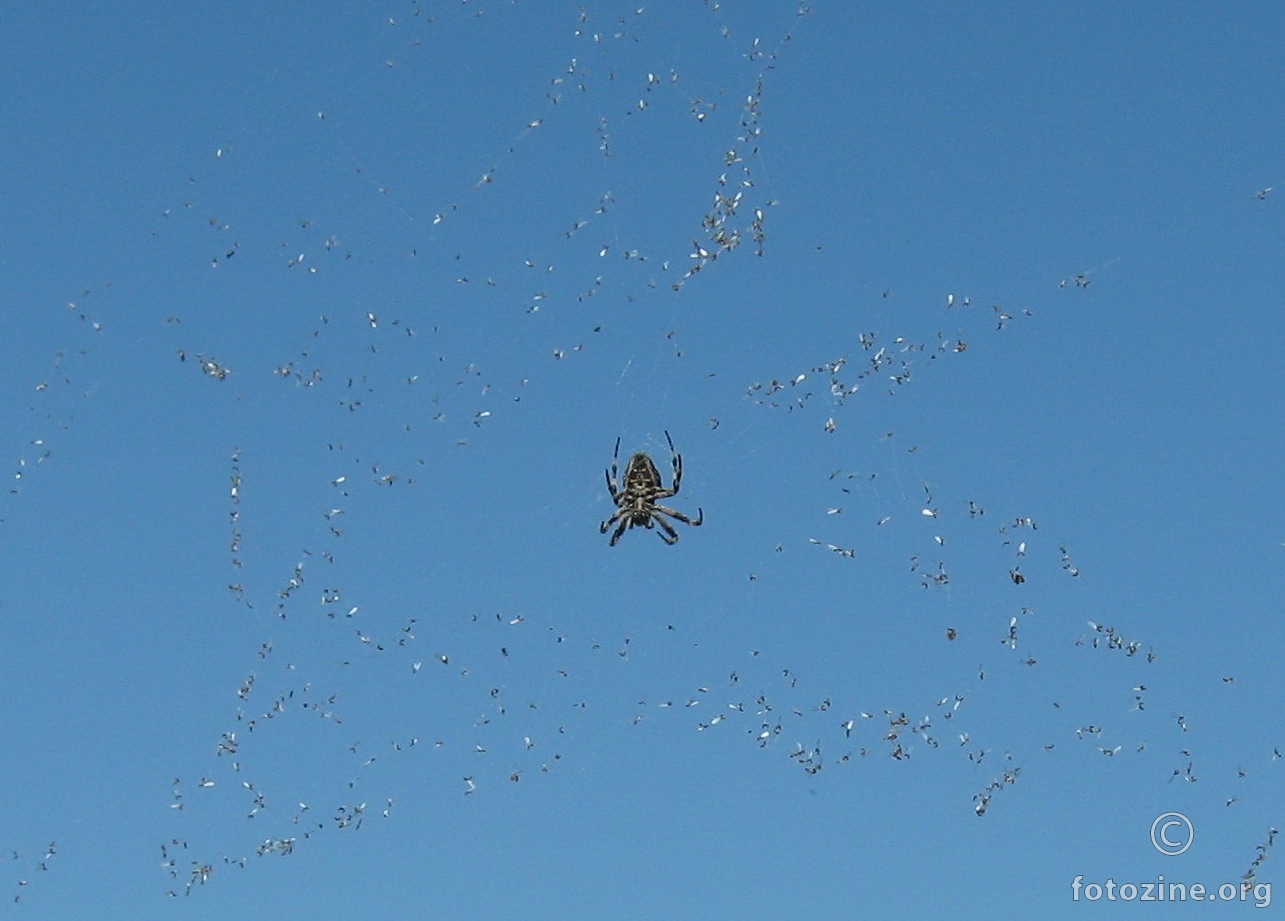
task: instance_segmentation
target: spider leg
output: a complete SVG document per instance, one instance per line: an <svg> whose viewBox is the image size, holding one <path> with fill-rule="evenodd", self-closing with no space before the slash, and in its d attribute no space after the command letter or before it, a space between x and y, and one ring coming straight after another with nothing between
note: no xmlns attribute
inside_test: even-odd
<svg viewBox="0 0 1285 921"><path fill-rule="evenodd" d="M600 528L600 533L606 533L613 524L625 514L625 509L620 509L609 518L601 523Z"/></svg>
<svg viewBox="0 0 1285 921"><path fill-rule="evenodd" d="M615 546L618 541L624 532L630 525L632 519L625 514L625 510L621 510L617 517L620 517L620 523L613 534L609 541L609 546Z"/></svg>
<svg viewBox="0 0 1285 921"><path fill-rule="evenodd" d="M681 456L674 448L670 435L666 429L665 433L671 452L671 461L673 469L673 483L672 492L668 492L668 495L673 495L678 493L680 487L682 472L682 460Z"/></svg>
<svg viewBox="0 0 1285 921"><path fill-rule="evenodd" d="M619 493L619 488L617 484L618 474L618 459L619 453L620 439L618 436L613 452L613 458L611 466L604 471L607 483L608 490L614 501L618 501Z"/></svg>
<svg viewBox="0 0 1285 921"><path fill-rule="evenodd" d="M693 526L700 526L703 522L703 509L698 508L698 517L694 520L682 513L665 506L658 504L654 506L654 511L668 515L678 520Z"/></svg>
<svg viewBox="0 0 1285 921"><path fill-rule="evenodd" d="M668 544L671 545L679 541L679 535L675 530L664 518L659 515L654 515L648 521L648 527L650 528L653 521L659 525L661 530L657 532L658 536Z"/></svg>

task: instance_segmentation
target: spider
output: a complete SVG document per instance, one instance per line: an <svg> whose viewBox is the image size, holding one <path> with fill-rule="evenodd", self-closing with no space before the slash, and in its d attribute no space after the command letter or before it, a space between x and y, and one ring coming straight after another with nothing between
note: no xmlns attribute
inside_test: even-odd
<svg viewBox="0 0 1285 921"><path fill-rule="evenodd" d="M679 492L682 473L682 458L674 448L669 433L665 431L672 458L673 484L671 489L664 489L659 471L649 456L642 452L634 453L626 466L623 489L617 482L620 439L616 442L612 465L605 473L609 492L618 510L600 525L600 532L606 534L613 524L619 523L609 541L609 546L614 546L627 529L637 526L653 529L654 524L659 524L658 536L668 544L675 544L680 537L664 516L669 516L692 526L700 526L703 521L703 510L698 509L698 517L694 520L682 513L658 503L657 500L674 496Z"/></svg>

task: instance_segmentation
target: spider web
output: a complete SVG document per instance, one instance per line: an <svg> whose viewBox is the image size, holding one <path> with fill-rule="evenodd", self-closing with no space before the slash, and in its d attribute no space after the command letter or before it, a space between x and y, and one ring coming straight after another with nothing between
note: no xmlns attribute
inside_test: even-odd
<svg viewBox="0 0 1285 921"><path fill-rule="evenodd" d="M1175 222L1161 246L1111 244L1038 256L1032 269L878 260L905 243L901 200L827 211L826 198L859 195L821 169L834 155L799 139L819 15L805 3L733 10L711 3L648 8L615 3L548 11L502 3L394 4L285 39L251 114L221 108L185 152L192 170L167 170L121 235L120 268L30 318L36 338L3 372L20 438L4 520L16 563L33 566L71 532L90 559L55 588L47 611L76 610L54 626L28 626L18 646L44 662L62 630L74 636L79 666L101 645L141 687L120 689L101 665L23 673L23 729L70 714L83 688L101 697L113 728L90 743L100 756L121 740L143 766L139 781L107 762L129 812L147 810L145 849L161 858L157 877L127 882L147 899L319 888L329 861L399 865L437 821L474 851L503 852L510 815L540 823L598 798L617 816L682 784L677 813L699 823L719 787L762 791L761 809L784 822L804 789L840 803L880 789L890 802L861 804L862 822L894 822L898 804L924 800L947 827L1022 807L1060 822L1063 794L1077 803L1118 782L1157 813L1194 788L1209 801L1269 802L1276 742L1228 729L1220 706L1270 712L1242 696L1222 657L1205 669L1114 560L1148 539L1147 527L1112 514L1108 541L1082 509L1086 479L1039 420L1054 412L1076 432L1112 375L1086 380L1072 348L1117 305L1098 293L1113 278L1126 291L1275 203L1236 191ZM706 522L671 548L635 529L610 551L596 524L612 512L601 478L613 445L667 457L666 429L686 461L678 509L705 508ZM76 831L71 806L17 824L15 897L33 901L74 840L77 868L109 856ZM1261 815L1209 824L1241 865L1263 853ZM447 885L460 863L429 846L445 906L485 914L469 884ZM86 785L88 769L63 765L42 781L41 797ZM667 843L673 831L656 820L636 827L640 842ZM363 884L358 899L377 912L384 902ZM810 855L841 840L830 827ZM859 216L870 239L847 236Z"/></svg>

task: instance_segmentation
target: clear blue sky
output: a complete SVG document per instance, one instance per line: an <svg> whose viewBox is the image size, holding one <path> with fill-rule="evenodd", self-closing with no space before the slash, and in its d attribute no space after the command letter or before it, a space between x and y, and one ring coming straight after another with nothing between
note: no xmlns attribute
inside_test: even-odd
<svg viewBox="0 0 1285 921"><path fill-rule="evenodd" d="M6 486L0 501L0 692L4 696L0 917L694 918L1083 918L1113 906L1073 899L1072 882L1235 884L1285 821L1285 707L1279 695L1285 531L1280 475L1285 292L1285 12L1278 4L940 4L637 2L390 2L7 7L1 14L0 392ZM670 472L667 430L685 462L675 509L705 517L672 547L635 528L611 548L597 526L615 510L602 478L617 438ZM1196 839L1182 856L1161 856L1148 839L1153 819L1170 810L1190 817ZM1163 909L1167 917L1210 916L1192 902ZM1256 881L1275 882L1276 853Z"/></svg>

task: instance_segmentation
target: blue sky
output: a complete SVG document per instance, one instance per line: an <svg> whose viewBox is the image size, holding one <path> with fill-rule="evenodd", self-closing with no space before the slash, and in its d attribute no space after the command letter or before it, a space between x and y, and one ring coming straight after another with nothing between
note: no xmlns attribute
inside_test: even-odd
<svg viewBox="0 0 1285 921"><path fill-rule="evenodd" d="M1279 481L1285 135L1280 57L1285 16L1276 5L1112 5L475 2L249 5L215 14L190 4L4 10L0 331L6 486L0 509L5 759L0 906L5 917L419 916L453 918L1081 917L1104 911L1071 884L1237 883L1280 828L1285 737L1277 680L1285 532ZM602 478L617 438L670 472L666 431L685 462L677 509L706 518L671 547L635 528L611 548L597 526L615 510ZM1196 837L1181 856L1160 855L1148 838L1153 819L1171 810L1189 817Z"/></svg>

